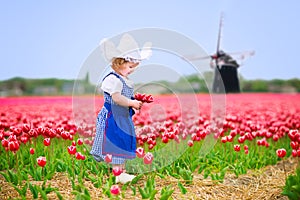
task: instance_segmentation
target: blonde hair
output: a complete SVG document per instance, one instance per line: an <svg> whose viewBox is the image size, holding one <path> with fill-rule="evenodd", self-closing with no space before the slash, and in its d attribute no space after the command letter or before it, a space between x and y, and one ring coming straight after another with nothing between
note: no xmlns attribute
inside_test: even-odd
<svg viewBox="0 0 300 200"><path fill-rule="evenodd" d="M125 62L126 63L130 61L127 61L123 58L114 57L112 60L112 62L111 66L113 70L118 71L120 70L121 64L122 66Z"/></svg>

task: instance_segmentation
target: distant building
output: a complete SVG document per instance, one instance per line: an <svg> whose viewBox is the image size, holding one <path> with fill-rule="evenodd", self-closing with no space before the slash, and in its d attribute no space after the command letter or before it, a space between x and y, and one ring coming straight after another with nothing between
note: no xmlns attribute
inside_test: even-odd
<svg viewBox="0 0 300 200"><path fill-rule="evenodd" d="M38 86L34 88L33 94L36 95L57 95L58 93L58 89L56 87L52 86Z"/></svg>

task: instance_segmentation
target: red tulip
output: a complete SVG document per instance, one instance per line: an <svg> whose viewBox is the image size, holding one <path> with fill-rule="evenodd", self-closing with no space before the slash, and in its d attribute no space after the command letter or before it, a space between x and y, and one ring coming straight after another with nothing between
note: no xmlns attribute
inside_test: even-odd
<svg viewBox="0 0 300 200"><path fill-rule="evenodd" d="M66 140L69 139L70 135L70 133L66 131L62 131L64 132L60 132L62 133L60 134L62 138Z"/></svg>
<svg viewBox="0 0 300 200"><path fill-rule="evenodd" d="M8 145L9 141L7 139L3 139L2 142L2 146L4 147L8 147Z"/></svg>
<svg viewBox="0 0 300 200"><path fill-rule="evenodd" d="M46 164L46 157L39 156L41 157L37 158L37 162L39 166L44 167Z"/></svg>
<svg viewBox="0 0 300 200"><path fill-rule="evenodd" d="M36 151L32 148L30 148L30 154L32 154L32 156L35 152Z"/></svg>
<svg viewBox="0 0 300 200"><path fill-rule="evenodd" d="M162 139L163 144L164 143L168 143L168 139L169 140L167 136L163 136Z"/></svg>
<svg viewBox="0 0 300 200"><path fill-rule="evenodd" d="M193 140L188 140L188 146L192 147L193 145Z"/></svg>
<svg viewBox="0 0 300 200"><path fill-rule="evenodd" d="M77 139L77 144L79 145L83 145L83 140L80 138Z"/></svg>
<svg viewBox="0 0 300 200"><path fill-rule="evenodd" d="M239 152L240 150L240 145L234 145L234 151Z"/></svg>
<svg viewBox="0 0 300 200"><path fill-rule="evenodd" d="M72 145L68 147L68 150L69 154L74 155L76 152L76 146L72 146Z"/></svg>
<svg viewBox="0 0 300 200"><path fill-rule="evenodd" d="M76 146L76 141L72 141L72 146Z"/></svg>
<svg viewBox="0 0 300 200"><path fill-rule="evenodd" d="M144 160L144 164L151 164L154 158L152 153L150 152L149 152L145 154L144 158L143 162Z"/></svg>
<svg viewBox="0 0 300 200"><path fill-rule="evenodd" d="M43 127L39 127L36 129L38 134L40 134L40 135L45 133L45 129Z"/></svg>
<svg viewBox="0 0 300 200"><path fill-rule="evenodd" d="M8 145L9 150L15 152L19 149L20 145L18 141L10 141L9 140Z"/></svg>
<svg viewBox="0 0 300 200"><path fill-rule="evenodd" d="M298 150L293 149L292 151L292 155L293 157L297 157L298 156L297 151Z"/></svg>
<svg viewBox="0 0 300 200"><path fill-rule="evenodd" d="M228 142L227 141L227 137L225 136L221 138L221 142L224 143Z"/></svg>
<svg viewBox="0 0 300 200"><path fill-rule="evenodd" d="M290 145L292 148L292 149L296 149L297 150L299 146L299 143L296 141L292 141L291 140Z"/></svg>
<svg viewBox="0 0 300 200"><path fill-rule="evenodd" d="M273 141L278 141L279 140L279 136L276 134L274 135L273 136Z"/></svg>
<svg viewBox="0 0 300 200"><path fill-rule="evenodd" d="M121 167L115 166L114 168L113 166L112 172L114 176L119 176L123 171Z"/></svg>
<svg viewBox="0 0 300 200"><path fill-rule="evenodd" d="M227 136L227 141L230 142L232 142L233 141L233 137L230 135Z"/></svg>
<svg viewBox="0 0 300 200"><path fill-rule="evenodd" d="M179 145L180 141L179 136L177 135L175 135L174 139Z"/></svg>
<svg viewBox="0 0 300 200"><path fill-rule="evenodd" d="M148 148L149 150L153 149L155 145L153 144L149 144Z"/></svg>
<svg viewBox="0 0 300 200"><path fill-rule="evenodd" d="M135 95L135 99L143 102L150 103L154 101L153 96L149 94L149 95L137 93Z"/></svg>
<svg viewBox="0 0 300 200"><path fill-rule="evenodd" d="M75 158L78 160L85 160L85 156L80 153L81 152L76 152L75 154Z"/></svg>
<svg viewBox="0 0 300 200"><path fill-rule="evenodd" d="M0 129L0 140L3 140L4 136L4 132L3 134L4 131ZM1 123L1 122L0 121L0 123Z"/></svg>
<svg viewBox="0 0 300 200"><path fill-rule="evenodd" d="M20 141L25 144L28 142L29 138L24 134L20 137Z"/></svg>
<svg viewBox="0 0 300 200"><path fill-rule="evenodd" d="M136 153L137 157L142 158L144 157L145 153L144 149L141 147L139 147L136 149Z"/></svg>
<svg viewBox="0 0 300 200"><path fill-rule="evenodd" d="M240 143L244 143L246 139L246 137L244 136L242 136L238 138L238 142Z"/></svg>
<svg viewBox="0 0 300 200"><path fill-rule="evenodd" d="M73 140L73 135L69 134L69 140Z"/></svg>
<svg viewBox="0 0 300 200"><path fill-rule="evenodd" d="M49 146L51 142L50 138L45 138L44 140L44 144L45 146Z"/></svg>
<svg viewBox="0 0 300 200"><path fill-rule="evenodd" d="M37 137L38 135L37 131L35 129L31 129L28 131L28 135L30 135L32 137Z"/></svg>
<svg viewBox="0 0 300 200"><path fill-rule="evenodd" d="M276 152L278 157L282 158L286 155L286 151L283 147L282 149L278 149Z"/></svg>
<svg viewBox="0 0 300 200"><path fill-rule="evenodd" d="M13 130L12 130L14 134L14 135L19 136L21 135L22 131L22 129L17 127L18 128L13 128Z"/></svg>
<svg viewBox="0 0 300 200"><path fill-rule="evenodd" d="M26 133L28 133L30 130L31 129L29 124L23 124L22 131Z"/></svg>
<svg viewBox="0 0 300 200"><path fill-rule="evenodd" d="M106 154L105 158L104 159L106 163L111 163L112 161L112 155L110 154Z"/></svg>
<svg viewBox="0 0 300 200"><path fill-rule="evenodd" d="M112 185L110 189L111 194L115 195L119 195L121 190L118 185Z"/></svg>

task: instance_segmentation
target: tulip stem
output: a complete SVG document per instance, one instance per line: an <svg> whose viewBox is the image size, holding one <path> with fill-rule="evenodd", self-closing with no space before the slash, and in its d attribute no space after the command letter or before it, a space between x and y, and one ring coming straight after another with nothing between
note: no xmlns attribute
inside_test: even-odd
<svg viewBox="0 0 300 200"><path fill-rule="evenodd" d="M10 158L9 153L10 152L6 151L7 159L8 163L7 168L8 171L10 167L9 168L10 164Z"/></svg>
<svg viewBox="0 0 300 200"><path fill-rule="evenodd" d="M75 170L74 161L74 157L75 156L71 155L72 159L72 163L73 175L73 181L75 181Z"/></svg>
<svg viewBox="0 0 300 200"><path fill-rule="evenodd" d="M285 167L284 159L282 159L283 167L285 175L285 179L287 179L287 175Z"/></svg>
<svg viewBox="0 0 300 200"><path fill-rule="evenodd" d="M108 162L107 165L108 174L110 174L110 164Z"/></svg>
<svg viewBox="0 0 300 200"><path fill-rule="evenodd" d="M17 153L13 153L15 154L16 165L16 169L18 177L20 177L19 168L18 156Z"/></svg>

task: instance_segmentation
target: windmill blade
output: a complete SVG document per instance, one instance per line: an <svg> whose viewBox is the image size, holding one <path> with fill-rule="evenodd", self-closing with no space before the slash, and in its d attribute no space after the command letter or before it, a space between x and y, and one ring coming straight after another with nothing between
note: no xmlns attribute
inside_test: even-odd
<svg viewBox="0 0 300 200"><path fill-rule="evenodd" d="M217 42L216 53L218 53L220 49L220 45L222 33L222 29L223 25L224 15L222 11L220 18L219 25L219 29Z"/></svg>
<svg viewBox="0 0 300 200"><path fill-rule="evenodd" d="M246 51L232 52L227 52L227 54L234 55L240 55L244 54L242 55L253 56L255 53L256 52L252 50L250 51Z"/></svg>
<svg viewBox="0 0 300 200"><path fill-rule="evenodd" d="M187 55L183 57L184 60L191 61L207 59L214 59L216 63L217 66L218 62L217 64L218 61L216 56L219 51L220 47L221 37L222 28L223 24L223 13L221 13L219 24L219 29L218 33L217 46L215 55L205 56L191 55Z"/></svg>
<svg viewBox="0 0 300 200"><path fill-rule="evenodd" d="M205 56L201 55L203 56L191 55L188 55L181 57L185 60L189 61L202 60L207 59L211 59L211 56Z"/></svg>
<svg viewBox="0 0 300 200"><path fill-rule="evenodd" d="M247 58L252 57L250 56L254 56L255 52L256 51L245 51L241 52L232 52L226 53L231 56L235 59L238 60L243 61Z"/></svg>
<svg viewBox="0 0 300 200"><path fill-rule="evenodd" d="M235 58L235 59L242 60L243 60L249 57L254 56L255 52L256 51L242 51L238 52L230 52L225 54L227 54ZM182 58L185 60L190 61L199 60L210 59L214 59L218 58L217 55L204 56L196 55L187 55Z"/></svg>

